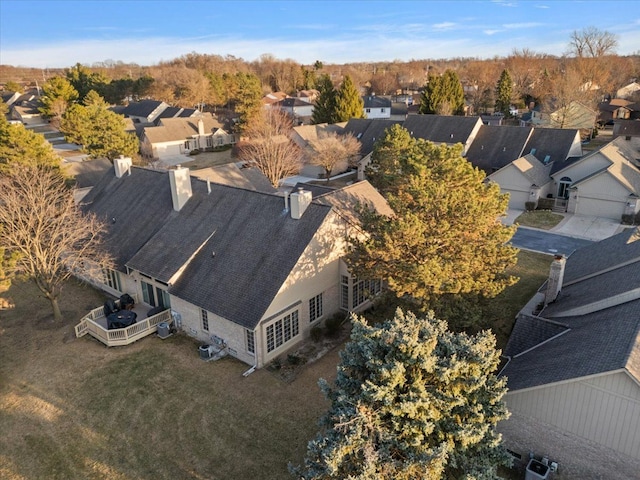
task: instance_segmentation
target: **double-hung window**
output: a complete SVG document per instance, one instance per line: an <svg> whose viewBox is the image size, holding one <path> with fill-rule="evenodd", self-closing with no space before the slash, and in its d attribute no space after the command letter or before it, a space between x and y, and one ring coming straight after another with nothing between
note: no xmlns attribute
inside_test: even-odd
<svg viewBox="0 0 640 480"><path fill-rule="evenodd" d="M323 301L322 292L320 294L314 297L309 300L309 314L310 322L313 322L322 317L323 313Z"/></svg>

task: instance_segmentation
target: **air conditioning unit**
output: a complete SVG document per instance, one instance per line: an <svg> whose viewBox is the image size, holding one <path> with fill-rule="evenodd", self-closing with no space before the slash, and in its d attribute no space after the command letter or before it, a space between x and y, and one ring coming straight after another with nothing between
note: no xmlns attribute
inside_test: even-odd
<svg viewBox="0 0 640 480"><path fill-rule="evenodd" d="M215 353L215 347L212 345L210 345L206 344L208 345L203 345L199 347L199 350L200 358L204 360L207 360L212 359Z"/></svg>

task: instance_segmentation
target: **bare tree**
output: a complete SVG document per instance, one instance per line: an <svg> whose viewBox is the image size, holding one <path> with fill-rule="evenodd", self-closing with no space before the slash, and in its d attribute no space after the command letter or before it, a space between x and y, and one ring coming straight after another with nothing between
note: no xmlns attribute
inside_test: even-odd
<svg viewBox="0 0 640 480"><path fill-rule="evenodd" d="M572 55L578 58L599 58L608 55L614 54L618 43L615 35L609 32L600 30L592 26L579 31L574 31L570 38L569 48Z"/></svg>
<svg viewBox="0 0 640 480"><path fill-rule="evenodd" d="M360 150L360 143L350 134L342 135L338 135L334 132L321 132L317 139L312 140L308 143L311 149L310 163L322 167L325 171L325 178L329 181L331 175L345 170L355 162Z"/></svg>
<svg viewBox="0 0 640 480"><path fill-rule="evenodd" d="M238 155L241 160L255 166L267 177L274 187L277 187L282 178L299 173L302 163L303 152L290 138L292 130L292 120L287 114L276 109L269 109L261 111L261 118L251 123L243 135L243 139L238 146Z"/></svg>
<svg viewBox="0 0 640 480"><path fill-rule="evenodd" d="M110 257L100 250L100 239L105 230L104 225L91 215L83 215L75 203L72 190L68 188L60 172L50 168L27 165L17 165L0 176L0 243L0 248L18 257L10 274L32 279L51 304L55 322L62 319L58 299L65 282L71 275L80 275L86 278L100 278L103 269L111 265Z"/></svg>

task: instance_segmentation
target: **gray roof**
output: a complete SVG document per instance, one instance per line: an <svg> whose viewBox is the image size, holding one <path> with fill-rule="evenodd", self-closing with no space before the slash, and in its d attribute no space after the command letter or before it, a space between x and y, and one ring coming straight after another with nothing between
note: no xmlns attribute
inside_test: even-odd
<svg viewBox="0 0 640 480"><path fill-rule="evenodd" d="M251 190L255 190L265 193L276 193L277 191L266 177L258 168L241 165L232 162L225 164L191 171L192 176L215 183Z"/></svg>
<svg viewBox="0 0 640 480"><path fill-rule="evenodd" d="M344 129L344 133L351 133L355 138L359 140L361 145L360 154L365 156L372 152L375 142L382 137L387 129L396 124L402 124L402 121L382 119L350 119Z"/></svg>
<svg viewBox="0 0 640 480"><path fill-rule="evenodd" d="M117 179L111 169L85 198L84 210L93 212L108 222L106 245L115 256L120 271L126 266L167 283L182 267L187 265L168 292L197 306L248 328L255 327L303 252L332 208L315 202L309 206L300 220L295 220L285 211L282 197L213 183L210 195L205 181L191 177L193 195L178 213L173 210L168 173L133 167L130 174Z"/></svg>
<svg viewBox="0 0 640 480"><path fill-rule="evenodd" d="M508 377L509 390L516 390L624 369L640 382L640 297L632 292L640 287L640 230L630 229L605 240L579 249L567 259L563 287L557 299L545 307L539 318L522 315L517 320L505 351L510 360L501 373ZM577 308L583 308L584 313L578 315Z"/></svg>
<svg viewBox="0 0 640 480"><path fill-rule="evenodd" d="M543 186L551 181L550 174L551 166L542 164L534 155L528 154L512 162L513 166L519 170L531 183L532 185Z"/></svg>
<svg viewBox="0 0 640 480"><path fill-rule="evenodd" d="M362 97L364 104L364 108L391 108L391 99L373 95L371 95Z"/></svg>
<svg viewBox="0 0 640 480"><path fill-rule="evenodd" d="M524 147L523 153L531 153L534 148L536 153L533 153L538 159L544 163L554 162L554 166L561 166L569 156L574 141L579 130L571 129L545 128L535 128ZM548 157L548 160L544 160Z"/></svg>
<svg viewBox="0 0 640 480"><path fill-rule="evenodd" d="M409 115L403 123L403 127L409 131L412 137L423 139L436 143L443 143L452 144L459 143L466 144L474 129L478 123L482 120L478 117L427 115Z"/></svg>
<svg viewBox="0 0 640 480"><path fill-rule="evenodd" d="M615 120L613 130L613 137L615 138L618 136L640 136L640 120Z"/></svg>
<svg viewBox="0 0 640 480"><path fill-rule="evenodd" d="M529 154L531 151L524 151L525 146L534 129L530 127L500 126L496 126L482 125L479 130L467 152L466 157L473 165L485 171L487 175L505 166L525 154ZM540 158L536 152L536 158Z"/></svg>
<svg viewBox="0 0 640 480"><path fill-rule="evenodd" d="M66 174L73 176L76 183L76 188L82 188L91 187L98 183L105 174L108 171L112 170L112 164L107 158L99 158L86 161L63 163L63 167Z"/></svg>
<svg viewBox="0 0 640 480"><path fill-rule="evenodd" d="M161 101L151 100L143 100L138 102L132 102L123 109L120 113L126 116L147 117L164 104L166 108L168 105Z"/></svg>

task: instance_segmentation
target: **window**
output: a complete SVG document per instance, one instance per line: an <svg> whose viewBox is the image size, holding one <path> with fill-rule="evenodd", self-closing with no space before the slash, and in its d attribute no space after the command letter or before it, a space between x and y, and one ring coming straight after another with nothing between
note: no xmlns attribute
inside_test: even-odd
<svg viewBox="0 0 640 480"><path fill-rule="evenodd" d="M385 113L385 108L381 108L381 113Z"/></svg>
<svg viewBox="0 0 640 480"><path fill-rule="evenodd" d="M110 287L118 291L122 291L121 289L121 285L119 276L119 272L113 270L107 269L103 269L104 279L104 283Z"/></svg>
<svg viewBox="0 0 640 480"><path fill-rule="evenodd" d="M341 308L347 310L348 310L349 306L349 277L341 274Z"/></svg>
<svg viewBox="0 0 640 480"><path fill-rule="evenodd" d="M381 292L382 283L380 279L372 280L360 280L354 279L352 295L352 309L354 309L361 305L366 301Z"/></svg>
<svg viewBox="0 0 640 480"><path fill-rule="evenodd" d="M369 108L367 108L365 109L366 113L371 113L371 109Z"/></svg>
<svg viewBox="0 0 640 480"><path fill-rule="evenodd" d="M558 194L558 198L562 198L567 199L569 196L569 191L568 189L572 182L572 180L568 177L562 177L560 181L559 180Z"/></svg>
<svg viewBox="0 0 640 480"><path fill-rule="evenodd" d="M144 281L141 281L141 285L144 303L145 303L153 307L157 306L154 294L153 285L150 284Z"/></svg>
<svg viewBox="0 0 640 480"><path fill-rule="evenodd" d="M209 331L208 313L206 310L202 309L201 310L201 315L202 325L202 329L207 332Z"/></svg>
<svg viewBox="0 0 640 480"><path fill-rule="evenodd" d="M322 293L314 297L309 300L309 314L310 322L313 322L318 319L322 317L323 313L323 302Z"/></svg>
<svg viewBox="0 0 640 480"><path fill-rule="evenodd" d="M254 331L250 330L245 330L246 336L246 346L247 352L254 354L255 354L255 340Z"/></svg>
<svg viewBox="0 0 640 480"><path fill-rule="evenodd" d="M267 352L270 352L274 350L298 335L299 334L298 311L296 310L280 319L277 320L266 327Z"/></svg>

